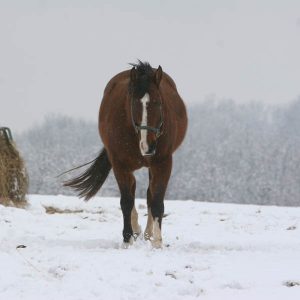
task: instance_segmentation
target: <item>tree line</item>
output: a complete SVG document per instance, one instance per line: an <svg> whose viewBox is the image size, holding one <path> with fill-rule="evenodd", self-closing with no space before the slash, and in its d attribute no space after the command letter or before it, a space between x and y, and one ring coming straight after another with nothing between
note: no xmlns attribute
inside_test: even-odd
<svg viewBox="0 0 300 300"><path fill-rule="evenodd" d="M257 103L238 104L230 100L218 101L211 99L188 107L189 125L185 141L174 157L174 166L166 197L168 199L191 199L201 201L243 203L252 204L299 206L300 200L300 98L283 106L272 107ZM15 138L26 163L30 180L30 193L43 194L74 194L72 190L63 187L61 182L83 170L77 170L62 177L57 177L60 173L89 161L96 157L102 146L101 140L98 135L97 123L84 121L61 115L52 115L46 117L43 123L28 130ZM144 169L136 172L137 184L136 197L145 198L148 180L148 170ZM98 195L107 196L118 196L119 192L114 178L111 173Z"/></svg>

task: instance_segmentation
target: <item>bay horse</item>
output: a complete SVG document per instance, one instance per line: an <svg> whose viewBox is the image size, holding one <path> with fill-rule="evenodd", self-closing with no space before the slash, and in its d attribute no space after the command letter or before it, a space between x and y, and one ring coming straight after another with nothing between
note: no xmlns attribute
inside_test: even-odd
<svg viewBox="0 0 300 300"><path fill-rule="evenodd" d="M84 173L64 183L64 185L74 188L79 194L87 200L94 196L102 186L112 168L121 194L120 203L124 221L123 234L123 244L126 248L141 232L141 228L138 223L138 215L134 205L136 182L133 172L143 167L147 167L149 171L149 185L147 192L148 219L143 238L152 242L153 247L158 248L162 247L161 227L164 210L164 198L172 168L172 155L184 139L187 127L187 115L184 103L177 91L176 85L170 76L163 72L161 66L154 70L149 63L138 61L137 65L131 63L132 69L124 71L114 76L108 83L105 89L99 112L99 132L104 146L98 156Z"/></svg>

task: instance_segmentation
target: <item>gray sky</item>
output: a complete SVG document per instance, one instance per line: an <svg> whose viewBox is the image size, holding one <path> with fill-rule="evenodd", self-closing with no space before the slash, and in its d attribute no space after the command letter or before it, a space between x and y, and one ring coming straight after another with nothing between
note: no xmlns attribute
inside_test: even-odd
<svg viewBox="0 0 300 300"><path fill-rule="evenodd" d="M20 132L40 122L46 114L53 112L96 121L103 90L108 80L116 73L128 68L127 62L135 62L137 58L148 61L155 67L159 64L171 75L177 84L180 93L188 105L212 95L218 98L231 98L238 102L254 100L269 103L286 103L300 95L300 0L249 0L157 1L121 1L74 1L58 0L46 1L38 0L16 1L0 0L0 125L11 127L14 132Z"/></svg>

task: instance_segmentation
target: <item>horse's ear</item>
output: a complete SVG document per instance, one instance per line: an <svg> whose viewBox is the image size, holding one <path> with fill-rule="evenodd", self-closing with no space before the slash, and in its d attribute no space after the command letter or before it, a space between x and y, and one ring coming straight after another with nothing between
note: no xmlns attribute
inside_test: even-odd
<svg viewBox="0 0 300 300"><path fill-rule="evenodd" d="M137 69L136 71L135 67L133 67L130 72L130 78L131 82L135 82L137 78Z"/></svg>
<svg viewBox="0 0 300 300"><path fill-rule="evenodd" d="M162 68L159 64L159 66L156 71L155 74L155 81L157 85L158 87L161 81L162 77L163 70L162 72Z"/></svg>

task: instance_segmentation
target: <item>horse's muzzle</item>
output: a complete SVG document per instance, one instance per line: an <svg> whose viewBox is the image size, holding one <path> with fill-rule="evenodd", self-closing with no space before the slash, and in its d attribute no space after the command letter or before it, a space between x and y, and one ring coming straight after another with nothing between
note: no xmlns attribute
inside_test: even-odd
<svg viewBox="0 0 300 300"><path fill-rule="evenodd" d="M149 156L147 157L155 155L156 151L156 143L154 142L152 143L148 146L144 148L143 145L143 143L141 143L141 154L144 156Z"/></svg>
<svg viewBox="0 0 300 300"><path fill-rule="evenodd" d="M149 147L148 151L145 153L145 156L151 156L155 155L156 151L156 142L154 142L150 144Z"/></svg>
<svg viewBox="0 0 300 300"><path fill-rule="evenodd" d="M145 157L150 157L155 155L156 151L155 150L151 152L147 152L142 155Z"/></svg>

